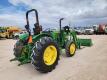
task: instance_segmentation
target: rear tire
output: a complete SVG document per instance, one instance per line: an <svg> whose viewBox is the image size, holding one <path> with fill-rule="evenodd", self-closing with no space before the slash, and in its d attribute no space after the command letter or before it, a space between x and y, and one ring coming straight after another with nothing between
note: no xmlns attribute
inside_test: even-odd
<svg viewBox="0 0 107 80"><path fill-rule="evenodd" d="M42 38L38 41L36 42L34 48L33 47L33 52L31 56L32 58L31 62L34 66L36 69L37 70L40 72L44 73L51 72L54 68L55 70L56 65L58 64L59 56L59 50L58 46L56 42L51 39L53 38L48 37L44 37ZM46 58L49 57L50 62L49 64L48 59L46 63L45 57ZM49 47L48 53L45 53L45 52ZM52 51L55 50L57 51L53 52L51 52L51 51L52 48ZM49 54L47 56L43 56L46 54ZM52 55L52 53L55 54L57 55ZM49 55L50 56L52 57L50 59Z"/></svg>
<svg viewBox="0 0 107 80"><path fill-rule="evenodd" d="M16 58L21 57L22 50L24 46L23 42L19 41L18 40L14 46L14 55Z"/></svg>

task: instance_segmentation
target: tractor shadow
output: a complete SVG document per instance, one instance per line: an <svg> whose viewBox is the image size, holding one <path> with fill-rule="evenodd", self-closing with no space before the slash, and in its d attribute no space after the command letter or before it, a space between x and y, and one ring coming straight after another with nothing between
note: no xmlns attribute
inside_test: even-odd
<svg viewBox="0 0 107 80"><path fill-rule="evenodd" d="M85 46L81 46L79 50L86 48Z"/></svg>
<svg viewBox="0 0 107 80"><path fill-rule="evenodd" d="M67 57L66 54L65 49L62 49L60 52L60 56L63 57Z"/></svg>
<svg viewBox="0 0 107 80"><path fill-rule="evenodd" d="M26 64L25 64L18 66L21 70L22 71L28 73L30 75L34 76L35 78L35 75L38 76L42 77L40 76L45 74L43 73L41 73L35 69L35 67L30 63ZM19 63L19 62L18 61L18 63Z"/></svg>
<svg viewBox="0 0 107 80"><path fill-rule="evenodd" d="M66 54L65 48L64 50L63 48L60 52L60 56L63 57L67 57ZM76 50L77 51L87 48L85 46L81 46L81 48ZM75 53L75 55L76 55L76 54Z"/></svg>
<svg viewBox="0 0 107 80"><path fill-rule="evenodd" d="M0 40L6 40L6 38L0 38Z"/></svg>

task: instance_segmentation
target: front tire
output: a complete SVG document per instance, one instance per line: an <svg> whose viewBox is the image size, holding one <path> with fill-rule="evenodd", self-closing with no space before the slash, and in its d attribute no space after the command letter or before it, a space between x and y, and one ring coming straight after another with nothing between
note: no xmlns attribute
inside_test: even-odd
<svg viewBox="0 0 107 80"><path fill-rule="evenodd" d="M73 57L71 56L75 55L76 48L76 44L72 41L69 40L69 42L68 40L65 48L66 50L66 56L69 57Z"/></svg>
<svg viewBox="0 0 107 80"><path fill-rule="evenodd" d="M56 42L51 39L53 38L48 37L44 37L42 38L37 42L36 43L33 49L33 52L31 58L32 56L32 61L31 62L34 66L36 69L37 70L40 72L44 73L51 72L54 68L55 70L56 65L58 64L59 56L59 50L58 46Z"/></svg>

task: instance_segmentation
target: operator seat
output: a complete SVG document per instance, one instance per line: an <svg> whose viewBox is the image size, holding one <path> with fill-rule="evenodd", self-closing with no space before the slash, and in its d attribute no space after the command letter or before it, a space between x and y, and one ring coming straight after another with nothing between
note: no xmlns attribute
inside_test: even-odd
<svg viewBox="0 0 107 80"><path fill-rule="evenodd" d="M33 28L34 34L35 35L41 34L40 33L41 30L42 32L42 26L40 25L37 24L39 23L35 23L34 26L36 28Z"/></svg>

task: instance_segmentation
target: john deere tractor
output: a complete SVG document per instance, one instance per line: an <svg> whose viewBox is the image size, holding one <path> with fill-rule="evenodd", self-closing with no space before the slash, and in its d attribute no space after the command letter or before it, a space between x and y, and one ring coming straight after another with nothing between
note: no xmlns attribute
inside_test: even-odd
<svg viewBox="0 0 107 80"><path fill-rule="evenodd" d="M15 58L10 61L18 60L20 63L19 65L25 64L31 62L36 69L37 70L40 72L44 73L51 72L54 68L55 70L55 68L58 63L59 57L61 53L61 49L65 49L66 53L67 56L70 57L74 55L77 48L78 50L82 45L85 46L91 46L91 39L78 39L76 35L75 31L72 31L69 26L62 27L61 25L61 21L65 18L61 18L59 21L59 31L57 30L42 31L42 27L39 23L38 14L37 10L33 9L28 11L27 11L26 15L26 19L27 25L25 27L29 34L25 34L20 36L19 39L14 46L14 52ZM34 11L36 16L35 19L36 17L36 24L35 22L33 30L34 34L32 36L31 31L29 23L28 14Z"/></svg>

